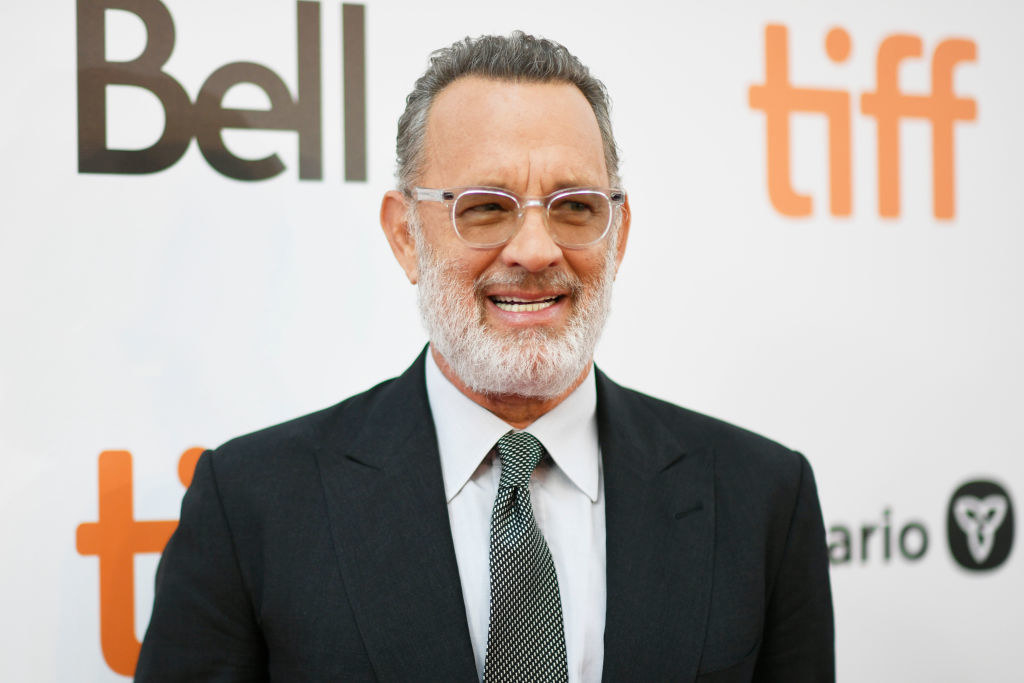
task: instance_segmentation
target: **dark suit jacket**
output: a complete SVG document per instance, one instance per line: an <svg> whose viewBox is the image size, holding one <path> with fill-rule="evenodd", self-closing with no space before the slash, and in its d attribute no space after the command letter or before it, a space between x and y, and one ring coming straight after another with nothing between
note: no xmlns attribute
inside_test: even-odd
<svg viewBox="0 0 1024 683"><path fill-rule="evenodd" d="M448 518L435 433L425 390L423 355L405 374L328 409L232 441L201 457L182 506L181 521L165 550L157 573L155 604L137 668L137 681L272 680L285 682L343 680L477 680ZM604 680L726 682L755 680L794 683L833 681L833 621L823 525L811 469L801 455L747 431L620 387L597 372L597 408L606 497L607 603Z"/></svg>

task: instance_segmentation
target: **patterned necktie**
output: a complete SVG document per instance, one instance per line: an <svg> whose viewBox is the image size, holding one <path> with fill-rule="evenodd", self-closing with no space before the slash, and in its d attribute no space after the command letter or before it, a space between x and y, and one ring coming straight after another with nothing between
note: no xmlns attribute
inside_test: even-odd
<svg viewBox="0 0 1024 683"><path fill-rule="evenodd" d="M484 675L484 683L532 681L567 681L567 664L562 612L556 571L551 554L534 518L529 491L530 476L544 453L542 444L530 433L509 431L496 444L502 467L499 486L492 513L490 548L490 616Z"/></svg>

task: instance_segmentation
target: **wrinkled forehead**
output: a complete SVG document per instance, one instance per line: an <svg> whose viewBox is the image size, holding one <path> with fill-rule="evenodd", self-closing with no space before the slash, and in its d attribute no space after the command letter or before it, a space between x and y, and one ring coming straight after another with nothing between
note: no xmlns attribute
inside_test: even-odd
<svg viewBox="0 0 1024 683"><path fill-rule="evenodd" d="M570 185L607 185L608 177L600 129L592 109L582 92L571 83L508 81L471 76L457 79L439 93L432 104L427 118L422 184L435 187L486 184L526 192L535 192L542 187L549 191Z"/></svg>

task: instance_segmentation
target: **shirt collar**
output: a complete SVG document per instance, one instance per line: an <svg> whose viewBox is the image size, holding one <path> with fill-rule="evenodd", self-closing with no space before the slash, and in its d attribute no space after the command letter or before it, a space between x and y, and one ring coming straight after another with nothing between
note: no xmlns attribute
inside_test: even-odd
<svg viewBox="0 0 1024 683"><path fill-rule="evenodd" d="M466 396L443 375L428 349L425 374L427 394L435 426L447 501L451 502L469 480L500 437L511 429L507 423ZM555 463L578 488L593 502L597 501L599 490L599 447L596 414L596 384L592 365L583 382L564 400L529 426L527 430L541 442Z"/></svg>

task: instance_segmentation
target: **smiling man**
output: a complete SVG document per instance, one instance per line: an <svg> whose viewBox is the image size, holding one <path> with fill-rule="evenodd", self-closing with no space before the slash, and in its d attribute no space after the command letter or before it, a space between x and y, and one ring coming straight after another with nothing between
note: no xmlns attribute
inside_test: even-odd
<svg viewBox="0 0 1024 683"><path fill-rule="evenodd" d="M431 340L432 356L447 379L469 397L514 426L523 428L551 409L587 377L595 345L609 309L612 282L626 244L630 217L622 190L611 188L601 135L592 108L578 87L566 82L509 82L472 75L455 79L433 99L423 141L423 162L415 186L387 193L382 208L382 224L398 260L412 283L419 283L420 309Z"/></svg>
<svg viewBox="0 0 1024 683"><path fill-rule="evenodd" d="M824 532L812 474L804 457L760 436L623 388L598 371L592 361L631 226L604 88L573 55L556 43L518 33L462 41L436 53L409 97L398 129L398 188L384 196L380 219L389 244L409 280L416 285L430 345L405 374L324 411L232 441L202 457L157 575L155 606L140 658L137 680L413 680L558 681L636 680L817 682L833 680L833 626Z"/></svg>

